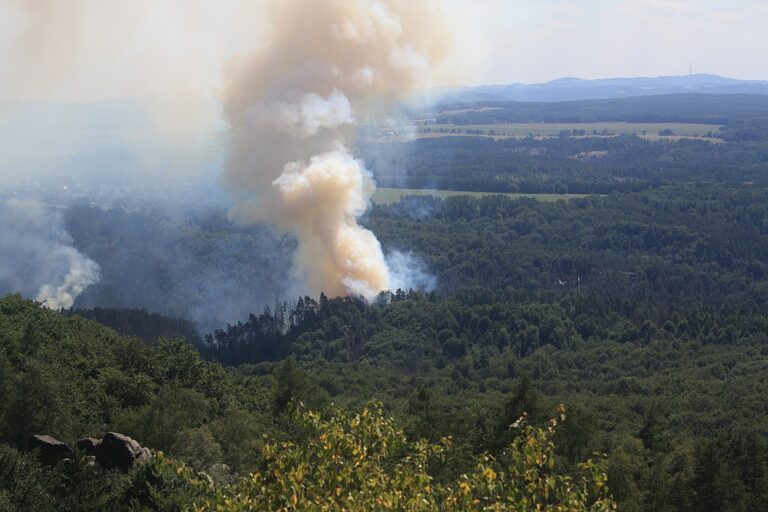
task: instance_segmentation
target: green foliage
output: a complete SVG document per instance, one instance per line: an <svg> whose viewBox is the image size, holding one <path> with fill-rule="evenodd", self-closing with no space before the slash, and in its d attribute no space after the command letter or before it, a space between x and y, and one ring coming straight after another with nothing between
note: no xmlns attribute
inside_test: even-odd
<svg viewBox="0 0 768 512"><path fill-rule="evenodd" d="M318 413L300 412L297 420L302 422L312 431L308 440L301 444L270 441L264 448L264 468L219 491L215 499L203 504L198 510L236 511L253 510L275 511L304 510L384 510L433 511L443 510L548 511L608 511L617 508L608 491L604 460L589 460L579 466L578 477L556 473L553 438L558 421L553 419L546 428L535 428L522 421L517 424L518 434L502 456L508 464L502 465L488 454L483 455L475 468L450 485L439 483L429 474L430 461L444 460L452 442L445 438L435 445L425 441L409 442L393 420L386 415L381 405L372 404L356 415L337 411L326 420Z"/></svg>
<svg viewBox="0 0 768 512"><path fill-rule="evenodd" d="M402 292L369 305L350 299L301 300L302 308L289 312L295 323L286 325L278 343L289 344L297 362L262 363L240 367L243 374L260 375L278 389L276 381L288 382L291 372L302 370L302 389L324 389L335 402L357 407L372 395L380 398L398 415L409 438L425 438L434 443L447 434L453 438L453 448L430 474L445 485L471 470L471 461L486 449L496 456L514 437L508 426L526 409L535 425L545 420L541 413L560 401L571 404L571 413L556 434L559 471L575 471L579 462L596 450L609 453L609 470L618 502L628 511L672 510L694 512L698 484L716 490L716 479L695 480L694 443L712 439L718 431L744 428L763 441L768 431L759 420L767 388L753 377L768 370L768 355L761 334L766 316L746 306L737 309L696 306L652 305L637 301L567 295L515 302L501 302L490 292L448 297ZM272 325L276 318L264 316L236 331L216 333L222 345L207 348L213 357L240 353L259 354L258 348L275 340L268 331L259 332L258 325ZM368 334L354 350L343 348L347 333L337 326L353 324ZM744 496L749 476L728 466L738 496ZM445 349L448 340L461 337L467 352L456 355ZM739 341L722 343L720 333L728 328ZM757 485L753 500L764 500L768 494ZM292 438L299 434L286 424L279 427ZM254 345L246 338L227 337L250 331ZM332 342L342 348L330 353L323 349ZM747 464L746 455L739 455L734 464ZM757 451L758 467L768 459ZM310 402L312 408L321 408L324 401Z"/></svg>
<svg viewBox="0 0 768 512"><path fill-rule="evenodd" d="M2 499L16 507L20 499L15 489L30 489L23 495L43 507L54 501L59 510L77 509L78 501L137 503L160 510L189 506L214 481L225 482L269 466L283 445L302 452L320 428L295 417L286 403L303 398L326 419L328 397L352 411L372 396L380 397L396 420L392 428L404 442L381 456L378 465L390 479L392 468L423 447L429 455L421 468L407 471L415 479L428 475L431 489L456 489L466 475L494 496L499 495L476 468L479 463L499 475L514 475L512 450L521 430L508 428L523 411L530 411L531 425L541 429L545 411L560 401L573 404L568 418L558 426L551 440L556 447L555 474L582 478L581 462L596 450L608 453L607 470L617 502L627 511L670 510L692 512L712 503L759 510L767 500L765 430L758 421L745 423L744 418L758 418L766 391L754 377L768 369L768 351L750 337L761 330L763 318L746 310L734 312L694 308L690 314L670 310L664 315L639 303L569 297L533 302L502 303L478 294L460 299L401 292L371 305L350 299L302 299L302 308L284 313L296 317L281 336L295 356L279 363L262 362L232 371L201 359L188 343L162 339L155 348L76 317L65 318L13 296L0 300L0 334L5 344L0 355L0 392L7 407L0 408L2 443L23 447L30 433L49 433L71 443L78 438L116 429L183 462L156 467L161 459L128 475L103 474L63 468L40 468L33 457L11 451L21 462L3 466L19 468L0 488ZM40 341L29 354L19 349L33 321ZM451 356L441 345L461 337L467 352ZM742 341L724 344L717 340L724 325L734 330ZM518 345L532 326L537 332L534 346L523 352ZM364 335L350 345L346 326L354 324ZM633 327L652 334L624 340ZM341 414L335 428L352 435L345 425ZM453 437L449 450L440 442L444 436ZM276 316L255 321L275 325ZM337 349L330 353L323 347L336 341ZM167 480L182 466L179 480ZM274 341L267 328L259 335Z"/></svg>
<svg viewBox="0 0 768 512"><path fill-rule="evenodd" d="M279 367L276 372L276 384L273 407L276 414L279 414L285 411L292 401L300 399L302 394L306 391L306 377L303 371L296 368L296 362L294 358L286 358Z"/></svg>
<svg viewBox="0 0 768 512"><path fill-rule="evenodd" d="M185 465L166 458L161 454L157 454L150 463L144 464L137 467L132 474L131 484L120 499L120 503L127 505L126 509L133 511L138 510L147 510L167 512L181 512L190 510L193 503L207 498L212 495L212 483L207 475L203 473L196 473Z"/></svg>
<svg viewBox="0 0 768 512"><path fill-rule="evenodd" d="M264 476L285 449L298 458L319 434L311 422L297 420L290 405L300 399L320 414L322 427L340 417L333 428L355 439L349 415L328 413L331 400L345 410L358 410L373 397L383 402L402 441L375 463L389 483L428 476L432 493L446 503L463 481L491 500L503 495L521 460L514 455L521 430L509 427L526 411L532 428L546 429L546 412L561 402L569 405L569 416L554 432L555 475L569 475L575 487L588 469L579 464L593 452L606 453L612 493L625 511L768 510L765 398L768 388L758 377L768 371L766 296L768 289L768 196L761 186L654 186L652 190L547 203L499 198L410 199L390 207L376 207L365 220L387 247L410 248L438 276L438 292L393 291L369 303L354 298L302 297L295 303L282 303L210 335L202 348L166 336L190 325L135 311L110 310L91 315L150 341L124 336L75 315L60 315L13 295L0 301L0 444L10 453L0 490L0 508L78 509L78 502L94 502L93 509L119 509L118 502L157 510L187 507L210 489L210 481L227 482L255 471ZM618 138L606 142L617 160L565 162L570 151L600 150L603 141L565 138L559 141L515 141L497 145L471 142L457 150L469 167L475 154L489 151L541 176L547 186L560 186L571 172L595 184L608 175L612 187L645 187L656 174L675 172L674 178L690 179L685 158L717 159L706 171L717 182L731 151L744 152L731 179L750 178L765 168L755 141L714 147L698 143L648 144ZM31 455L21 453L31 433L47 433L68 442L116 429L175 460L160 459L129 475L96 474L80 466L41 468ZM262 266L256 273L267 273L268 262L253 263L252 254L236 237L253 235L222 225L223 214L214 213L177 237L206 255L221 239L242 253L228 255L227 265ZM103 233L128 241L133 223L148 216L83 209L70 213L84 247L105 249ZM550 155L559 175L543 176L539 156L523 153L525 145ZM504 176L502 163L461 176L466 168L449 169L456 179L476 179L480 173ZM151 287L145 292L155 306L173 295ZM429 455L421 468L406 465L418 459L421 449ZM637 150L636 170L620 166ZM157 244L174 225L158 227ZM238 286L251 281L252 273L242 273ZM397 481L393 472L400 463L405 468Z"/></svg>
<svg viewBox="0 0 768 512"><path fill-rule="evenodd" d="M55 505L55 499L48 490L54 486L52 475L40 467L34 454L23 454L7 446L0 445L0 488L2 492L0 502L7 509L0 509L4 510L52 510Z"/></svg>
<svg viewBox="0 0 768 512"><path fill-rule="evenodd" d="M209 468L215 464L224 462L224 458L221 446L216 440L208 426L201 426L203 427L191 428L180 431L176 436L172 450L175 455L183 460L192 467L201 468Z"/></svg>
<svg viewBox="0 0 768 512"><path fill-rule="evenodd" d="M253 454L259 450L248 437L254 434L258 441L262 432L274 428L266 386L252 380L229 373L218 364L203 361L194 347L185 341L161 339L155 348L135 338L122 337L94 322L75 317L63 317L36 304L11 296L0 299L0 337L5 343L0 349L0 441L23 450L31 434L46 433L71 444L87 435L100 436L106 431L117 431L133 437L144 445L174 455L177 450L197 465L222 461L221 450L239 455L233 458L237 469L256 460ZM260 432L236 426L245 422L261 428ZM235 420L232 426L223 426L224 418ZM31 336L40 341L27 344ZM210 442L194 447L194 442ZM21 349L34 344L34 350ZM234 437L241 433L246 439Z"/></svg>
<svg viewBox="0 0 768 512"><path fill-rule="evenodd" d="M184 339L195 343L199 342L199 335L195 328L194 324L186 320L166 317L155 313L150 313L145 309L122 309L97 307L93 309L76 309L64 312L68 315L76 315L87 319L94 320L125 335L140 338L149 343L157 342L160 338L173 339Z"/></svg>
<svg viewBox="0 0 768 512"><path fill-rule="evenodd" d="M78 458L69 464L61 464L52 468L40 466L34 453L27 455L0 444L0 512L41 510L59 512L69 511L100 512L106 510L133 512L146 511L179 512L189 509L194 501L210 496L209 482L185 466L172 462L159 453L149 462L135 468L127 474L112 471L108 472L96 469L85 459Z"/></svg>
<svg viewBox="0 0 768 512"><path fill-rule="evenodd" d="M178 433L186 429L193 429L201 426L211 420L214 415L214 403L196 391L175 385L167 385L161 387L148 405L137 409L126 409L115 417L114 424L116 430L140 440L147 445L165 451L170 451L174 445Z"/></svg>
<svg viewBox="0 0 768 512"><path fill-rule="evenodd" d="M239 409L231 409L208 425L216 441L220 445L225 463L237 470L250 471L260 463L263 444L263 435L275 430L270 418L255 414Z"/></svg>

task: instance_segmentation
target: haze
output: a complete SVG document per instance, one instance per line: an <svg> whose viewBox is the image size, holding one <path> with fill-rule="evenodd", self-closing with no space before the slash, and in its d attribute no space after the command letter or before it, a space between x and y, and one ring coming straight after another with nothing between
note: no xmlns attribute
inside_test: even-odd
<svg viewBox="0 0 768 512"><path fill-rule="evenodd" d="M595 0L578 3L560 1L448 0L442 3L452 29L457 35L451 58L445 61L441 79L445 84L534 83L571 75L586 78L618 76L648 76L686 74L692 64L694 72L711 73L745 79L768 79L768 63L761 54L768 45L768 7L763 2L739 0L729 2L674 0L617 1ZM5 0L0 8L0 100L41 100L91 101L126 96L172 96L171 109L186 96L219 96L227 67L234 59L248 54L263 44L262 15L269 6L264 0L189 1L39 0Z"/></svg>

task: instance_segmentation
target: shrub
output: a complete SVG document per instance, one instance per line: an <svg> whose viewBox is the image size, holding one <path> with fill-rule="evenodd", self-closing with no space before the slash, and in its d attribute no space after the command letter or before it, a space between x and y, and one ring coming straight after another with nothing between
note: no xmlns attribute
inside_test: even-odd
<svg viewBox="0 0 768 512"><path fill-rule="evenodd" d="M451 448L451 440L446 438L435 444L424 441L409 442L393 420L386 416L380 404L371 404L356 415L337 411L326 420L316 413L299 410L296 418L312 432L305 443L267 442L263 451L264 463L262 468L232 485L218 489L216 498L205 502L196 510L237 511L252 510L275 511L344 511L348 510L457 511L481 510L504 511L608 511L617 508L607 489L606 462L604 456L578 465L578 475L563 475L556 471L553 437L559 421L564 419L563 409L544 429L527 425L525 417L512 426L518 434L498 460L487 454L481 457L472 473L462 475L457 482L450 484L437 483L428 471L435 461L443 460Z"/></svg>

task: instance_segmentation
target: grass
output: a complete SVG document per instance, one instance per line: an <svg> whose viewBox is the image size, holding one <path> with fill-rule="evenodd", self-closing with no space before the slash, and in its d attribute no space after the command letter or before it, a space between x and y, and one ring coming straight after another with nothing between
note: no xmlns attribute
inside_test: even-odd
<svg viewBox="0 0 768 512"><path fill-rule="evenodd" d="M424 196L428 195L443 198L453 196L466 195L474 197L481 197L491 195L503 195L514 199L526 197L542 201L554 201L573 198L586 197L586 194L537 194L503 193L479 192L444 190L410 189L390 188L377 188L372 200L378 204L388 205L398 202L404 196L415 195Z"/></svg>

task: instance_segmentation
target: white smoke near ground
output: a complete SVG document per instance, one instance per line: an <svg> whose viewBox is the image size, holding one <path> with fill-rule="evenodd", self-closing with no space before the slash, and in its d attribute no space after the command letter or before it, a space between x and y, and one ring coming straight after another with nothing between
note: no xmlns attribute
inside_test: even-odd
<svg viewBox="0 0 768 512"><path fill-rule="evenodd" d="M99 274L99 266L91 260L85 257L73 247L60 245L56 245L50 253L50 259L61 261L70 268L59 284L46 284L41 287L36 300L43 303L50 308L56 310L63 308L67 309L72 307L77 297L89 286L98 282Z"/></svg>
<svg viewBox="0 0 768 512"><path fill-rule="evenodd" d="M437 288L437 278L429 272L426 263L409 252L391 251L386 258L387 264L390 272L391 290L405 290L414 289L427 291L431 291Z"/></svg>
<svg viewBox="0 0 768 512"><path fill-rule="evenodd" d="M43 303L49 308L55 310L72 307L77 297L89 286L98 282L100 270L98 265L72 246L72 240L64 228L63 215L37 201L29 200L10 199L0 204L0 288L0 294L16 292Z"/></svg>
<svg viewBox="0 0 768 512"><path fill-rule="evenodd" d="M376 186L369 171L350 149L361 124L388 116L392 104L417 88L429 86L433 63L441 61L449 45L436 4L428 1L376 0L331 0L309 3L298 0L285 0L269 4L268 42L260 51L232 68L226 90L225 114L232 127L233 150L224 174L225 183L237 199L229 214L233 219L246 223L266 221L297 234L299 243L294 262L298 273L312 293L324 292L332 296L352 294L368 298L393 287L393 273L374 234L357 223L359 217L367 208Z"/></svg>

